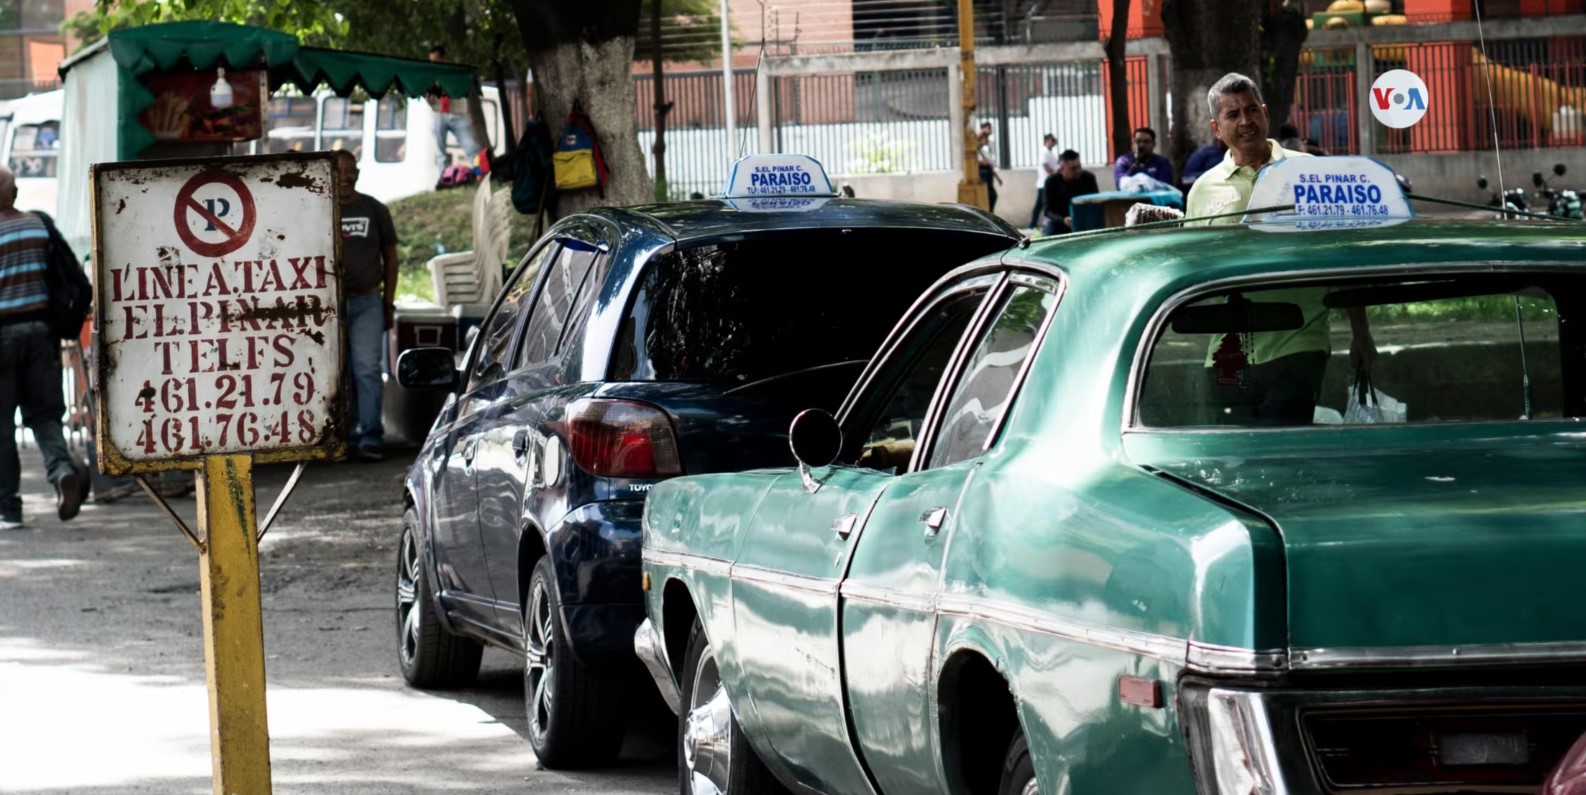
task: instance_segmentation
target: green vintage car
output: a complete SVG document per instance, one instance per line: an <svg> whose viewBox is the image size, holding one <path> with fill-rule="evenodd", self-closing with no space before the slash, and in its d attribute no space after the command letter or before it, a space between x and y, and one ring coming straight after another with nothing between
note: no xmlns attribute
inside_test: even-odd
<svg viewBox="0 0 1586 795"><path fill-rule="evenodd" d="M680 780L683 793L813 792L851 794L1534 792L1586 725L1586 279L1586 229L1576 224L1396 218L1377 223L1304 223L1291 218L1217 227L1134 230L1036 242L957 269L922 296L884 344L834 418L812 410L796 419L789 435L801 467L687 477L656 485L645 504L643 553L647 616L635 644L680 720Z"/></svg>

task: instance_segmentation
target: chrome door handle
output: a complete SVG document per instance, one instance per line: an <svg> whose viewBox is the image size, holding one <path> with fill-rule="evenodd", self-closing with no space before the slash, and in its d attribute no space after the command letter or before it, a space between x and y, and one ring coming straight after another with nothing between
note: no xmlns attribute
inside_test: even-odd
<svg viewBox="0 0 1586 795"><path fill-rule="evenodd" d="M857 522L857 514L850 513L842 516L833 522L831 526L834 532L841 538L847 539L852 532Z"/></svg>
<svg viewBox="0 0 1586 795"><path fill-rule="evenodd" d="M920 517L925 526L925 534L927 538L935 537L946 521L948 514L948 510L944 507L939 507L926 512Z"/></svg>

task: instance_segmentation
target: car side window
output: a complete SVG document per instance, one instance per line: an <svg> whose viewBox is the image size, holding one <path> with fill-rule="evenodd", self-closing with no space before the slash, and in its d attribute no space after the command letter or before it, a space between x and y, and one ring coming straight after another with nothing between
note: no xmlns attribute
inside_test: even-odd
<svg viewBox="0 0 1586 795"><path fill-rule="evenodd" d="M928 467L935 468L972 458L982 453L1013 400L1019 374L1036 347L1042 328L1057 302L1054 284L1050 289L1020 284L1007 292L996 312L995 321L985 327L941 416L940 430L933 442Z"/></svg>
<svg viewBox="0 0 1586 795"><path fill-rule="evenodd" d="M928 311L895 349L892 364L877 373L868 405L858 404L853 417L864 430L858 437L864 440L857 456L858 465L879 470L906 471L935 393L964 334L987 292L987 287L954 294Z"/></svg>
<svg viewBox="0 0 1586 795"><path fill-rule="evenodd" d="M548 244L515 271L505 288L506 293L494 313L483 323L479 343L480 349L470 376L467 391L472 391L500 377L506 370L506 359L518 321L527 309L535 274L559 248L553 244Z"/></svg>
<svg viewBox="0 0 1586 795"><path fill-rule="evenodd" d="M534 303L517 363L519 367L545 362L553 358L560 349L560 344L572 310L580 301L600 252L586 242L565 238L559 253L548 269L543 287Z"/></svg>

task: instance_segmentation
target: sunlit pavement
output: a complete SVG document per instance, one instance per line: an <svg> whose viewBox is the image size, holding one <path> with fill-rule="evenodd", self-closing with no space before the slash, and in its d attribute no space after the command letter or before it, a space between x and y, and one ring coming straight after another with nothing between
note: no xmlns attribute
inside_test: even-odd
<svg viewBox="0 0 1586 795"><path fill-rule="evenodd" d="M408 689L395 670L390 587L395 539L390 511L406 463L396 460L373 465L322 466L311 469L264 543L261 559L273 790L278 793L578 792L657 793L676 790L668 737L631 737L623 760L611 770L567 774L540 770L525 738L519 662L505 652L487 651L480 682L464 691L428 693ZM142 493L108 505L89 504L72 523L58 522L33 449L23 450L26 530L0 532L0 793L210 793L209 712L204 675L196 552ZM262 515L286 478L286 469L262 472L258 498ZM171 500L192 521L191 495Z"/></svg>

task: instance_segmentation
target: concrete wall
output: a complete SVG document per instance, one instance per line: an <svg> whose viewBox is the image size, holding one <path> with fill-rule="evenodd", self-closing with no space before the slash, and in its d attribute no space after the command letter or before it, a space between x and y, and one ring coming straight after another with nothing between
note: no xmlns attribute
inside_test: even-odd
<svg viewBox="0 0 1586 795"><path fill-rule="evenodd" d="M1487 193L1476 188L1477 177L1485 175L1496 189L1498 156L1489 151L1445 154L1379 155L1376 159L1410 179L1416 194L1461 201L1486 202ZM1501 152L1505 188L1522 187L1533 197L1531 174L1539 170L1557 186L1586 190L1586 147L1509 150ZM956 201L959 172L930 172L921 174L834 176L834 182L852 184L858 197L935 202ZM1034 201L1034 169L1004 169L995 213L1021 229L1027 226ZM1110 165L1087 164L1085 168L1095 174L1101 191L1115 189ZM1551 173L1554 163L1566 164L1567 177L1556 181ZM1414 205L1418 212L1441 212L1430 205Z"/></svg>

